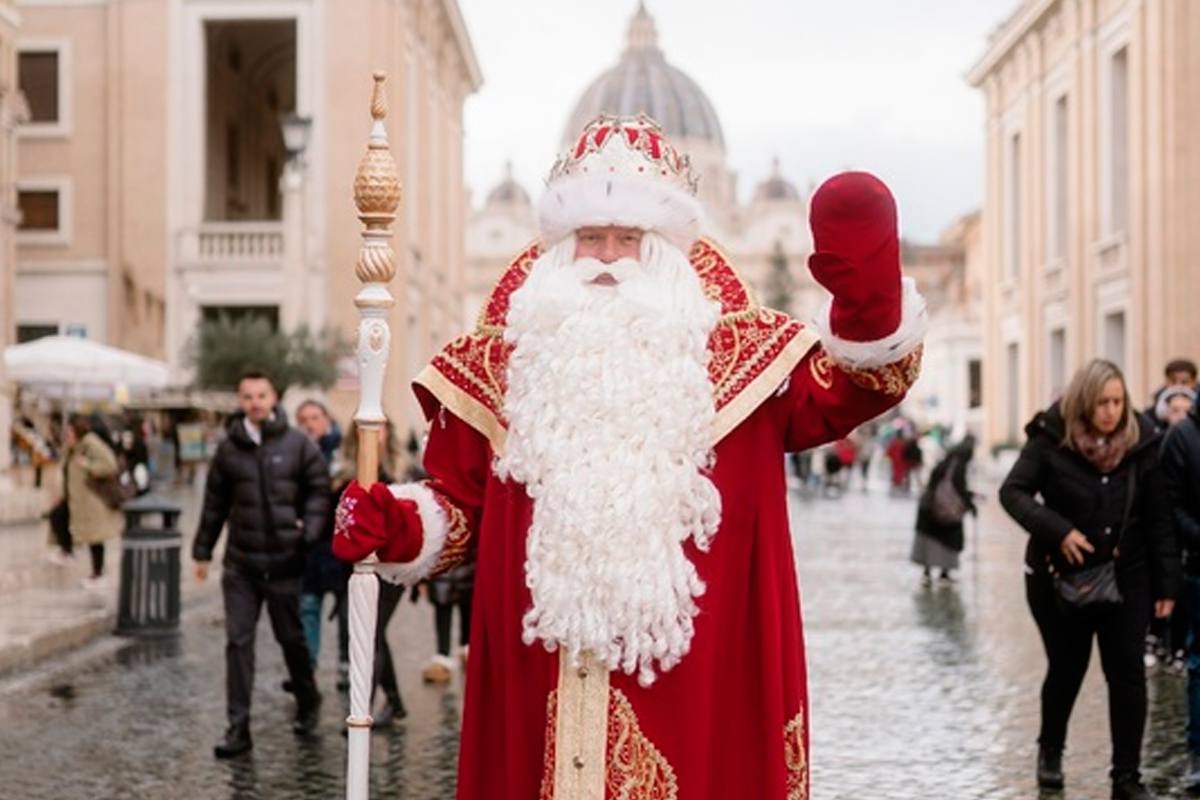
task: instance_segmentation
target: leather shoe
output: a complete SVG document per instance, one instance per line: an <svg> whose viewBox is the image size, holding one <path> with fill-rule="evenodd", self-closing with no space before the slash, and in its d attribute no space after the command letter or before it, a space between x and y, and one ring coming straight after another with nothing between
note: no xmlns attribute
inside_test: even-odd
<svg viewBox="0 0 1200 800"><path fill-rule="evenodd" d="M1062 751L1058 749L1052 749L1044 747L1039 747L1037 766L1037 780L1039 788L1050 789L1062 789L1064 785L1064 778L1062 766Z"/></svg>
<svg viewBox="0 0 1200 800"><path fill-rule="evenodd" d="M1184 790L1193 795L1200 794L1200 754L1195 753L1191 753L1189 759L1189 768L1184 779Z"/></svg>
<svg viewBox="0 0 1200 800"><path fill-rule="evenodd" d="M214 748L214 756L219 759L229 759L248 752L253 748L248 727L240 726L229 726L222 740Z"/></svg>
<svg viewBox="0 0 1200 800"><path fill-rule="evenodd" d="M1112 791L1112 800L1156 800L1155 796L1143 785L1137 773L1114 776Z"/></svg>
<svg viewBox="0 0 1200 800"><path fill-rule="evenodd" d="M381 711L373 717L373 728L377 729L393 727L395 723L406 718L407 712L400 697L388 700Z"/></svg>
<svg viewBox="0 0 1200 800"><path fill-rule="evenodd" d="M322 699L319 693L314 692L310 697L298 701L296 715L292 727L293 732L298 735L308 735L314 732L318 726L319 720L319 710Z"/></svg>

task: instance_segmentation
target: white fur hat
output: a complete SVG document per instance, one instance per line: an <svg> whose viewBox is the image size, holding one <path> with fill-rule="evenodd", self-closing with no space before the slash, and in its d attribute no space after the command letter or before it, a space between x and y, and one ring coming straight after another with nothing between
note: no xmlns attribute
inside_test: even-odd
<svg viewBox="0 0 1200 800"><path fill-rule="evenodd" d="M618 225L656 231L687 253L699 236L704 212L696 196L697 180L691 170L689 160L666 141L661 126L642 113L635 117L600 116L587 125L575 146L559 158L552 169L537 210L543 247L548 249L580 227Z"/></svg>

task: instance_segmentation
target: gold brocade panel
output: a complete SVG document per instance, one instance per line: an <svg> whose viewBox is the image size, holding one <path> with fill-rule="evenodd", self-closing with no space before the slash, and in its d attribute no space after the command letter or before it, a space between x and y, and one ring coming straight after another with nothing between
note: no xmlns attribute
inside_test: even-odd
<svg viewBox="0 0 1200 800"><path fill-rule="evenodd" d="M809 782L807 751L805 746L804 715L801 711L784 727L784 742L785 764L787 772L787 800L808 800L808 790Z"/></svg>

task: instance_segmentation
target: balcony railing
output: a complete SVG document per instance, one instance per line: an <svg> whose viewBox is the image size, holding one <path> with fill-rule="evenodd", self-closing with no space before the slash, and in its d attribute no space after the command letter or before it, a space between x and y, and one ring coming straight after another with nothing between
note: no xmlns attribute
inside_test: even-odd
<svg viewBox="0 0 1200 800"><path fill-rule="evenodd" d="M249 263L258 265L281 264L284 257L284 240L282 224L274 221L254 221L250 222L222 222L204 223L197 229L181 231L179 253L181 261L187 265L224 266Z"/></svg>

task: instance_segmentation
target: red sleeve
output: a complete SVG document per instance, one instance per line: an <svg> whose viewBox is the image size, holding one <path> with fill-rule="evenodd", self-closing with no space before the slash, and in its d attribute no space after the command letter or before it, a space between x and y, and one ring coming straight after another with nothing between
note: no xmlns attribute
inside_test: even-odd
<svg viewBox="0 0 1200 800"><path fill-rule="evenodd" d="M483 435L442 406L433 416L423 464L430 476L425 484L446 516L447 528L444 544L428 574L435 575L453 568L467 559L473 549L481 518L483 498L491 459L490 447Z"/></svg>
<svg viewBox="0 0 1200 800"><path fill-rule="evenodd" d="M774 401L774 412L783 435L785 451L800 451L842 438L859 425L883 413L900 402L920 373L921 348L893 363L871 369L851 369L837 365L821 345L816 345L792 371L788 381Z"/></svg>

